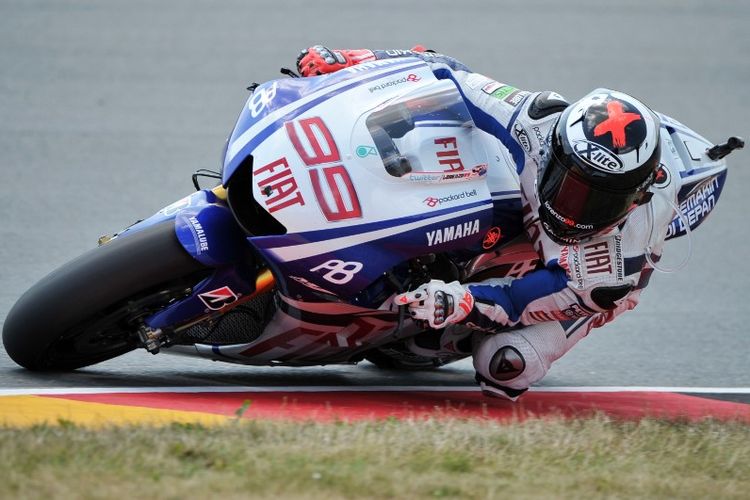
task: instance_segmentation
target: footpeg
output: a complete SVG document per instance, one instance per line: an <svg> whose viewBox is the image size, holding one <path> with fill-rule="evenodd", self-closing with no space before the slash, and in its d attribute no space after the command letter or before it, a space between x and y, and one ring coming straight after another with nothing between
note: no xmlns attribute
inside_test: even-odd
<svg viewBox="0 0 750 500"><path fill-rule="evenodd" d="M142 324L138 329L138 336L144 348L149 352L153 354L158 354L161 346L165 343L163 337L164 337L162 329L152 329L144 324Z"/></svg>

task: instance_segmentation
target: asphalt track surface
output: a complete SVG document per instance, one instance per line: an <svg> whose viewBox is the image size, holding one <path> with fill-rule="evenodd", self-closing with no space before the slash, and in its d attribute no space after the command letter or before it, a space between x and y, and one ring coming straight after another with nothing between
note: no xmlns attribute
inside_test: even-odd
<svg viewBox="0 0 750 500"><path fill-rule="evenodd" d="M238 1L0 1L0 322L23 291L46 273L93 246L100 235L113 232L191 192L190 173L199 168L217 168L222 145L247 95L246 85L278 77L278 67L292 65L299 49L320 42L333 47L408 48L418 42L458 58L475 70L524 89L554 89L573 100L599 85L624 90L688 125L714 142L735 134L749 138L750 4L743 0L707 3L700 0L605 2L590 0L513 2L286 2L279 4ZM540 386L750 387L749 280L746 258L750 238L745 205L750 184L749 152L732 155L728 182L714 215L694 235L693 256L687 268L676 274L655 274L637 310L594 332L554 366ZM240 386L470 386L474 381L470 361L429 373L409 374L380 371L365 362L357 366L297 368L255 368L138 352L71 374L33 374L17 368L0 348L0 388ZM687 249L684 239L668 246L663 265L678 264Z"/></svg>

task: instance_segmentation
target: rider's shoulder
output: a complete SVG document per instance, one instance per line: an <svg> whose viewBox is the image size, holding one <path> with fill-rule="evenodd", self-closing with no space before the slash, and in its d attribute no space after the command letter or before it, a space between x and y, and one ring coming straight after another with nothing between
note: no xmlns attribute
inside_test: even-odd
<svg viewBox="0 0 750 500"><path fill-rule="evenodd" d="M541 120L550 116L560 113L569 106L569 102L561 95L552 91L543 91L536 95L531 101L527 109L528 116L533 120Z"/></svg>

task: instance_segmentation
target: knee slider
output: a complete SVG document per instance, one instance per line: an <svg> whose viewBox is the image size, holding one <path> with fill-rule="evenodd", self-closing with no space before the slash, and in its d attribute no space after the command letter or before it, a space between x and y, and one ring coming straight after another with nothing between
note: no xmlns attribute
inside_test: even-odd
<svg viewBox="0 0 750 500"><path fill-rule="evenodd" d="M505 332L486 337L481 341L473 356L474 365L477 373L487 380L503 387L520 390L524 390L534 383L543 378L547 371L547 367L531 344L518 333Z"/></svg>
<svg viewBox="0 0 750 500"><path fill-rule="evenodd" d="M512 379L521 375L526 367L526 363L522 354L515 348L511 346L504 346L494 354L490 362L489 372L494 380L504 381Z"/></svg>

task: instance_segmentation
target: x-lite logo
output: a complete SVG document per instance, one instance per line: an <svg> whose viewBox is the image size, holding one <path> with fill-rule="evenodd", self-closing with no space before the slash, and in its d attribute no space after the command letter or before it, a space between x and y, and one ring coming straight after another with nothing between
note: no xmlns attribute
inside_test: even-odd
<svg viewBox="0 0 750 500"><path fill-rule="evenodd" d="M597 166L610 171L618 171L622 169L623 165L621 160L615 155L599 144L584 140L574 142L574 148L577 154Z"/></svg>

